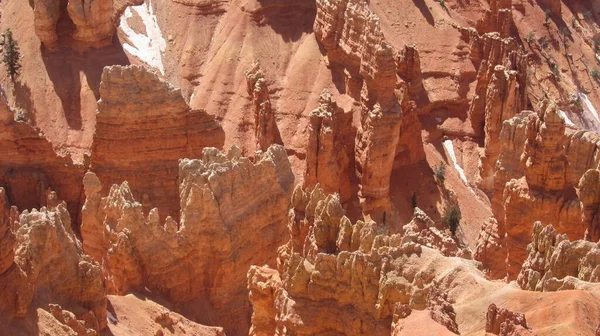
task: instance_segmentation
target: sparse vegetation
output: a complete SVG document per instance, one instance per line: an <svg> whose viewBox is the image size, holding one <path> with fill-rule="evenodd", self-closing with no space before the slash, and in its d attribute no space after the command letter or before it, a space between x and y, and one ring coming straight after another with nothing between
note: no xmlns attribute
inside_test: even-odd
<svg viewBox="0 0 600 336"><path fill-rule="evenodd" d="M437 181L438 181L442 183L445 181L445 166L444 162L440 162L440 164L434 171L434 175Z"/></svg>
<svg viewBox="0 0 600 336"><path fill-rule="evenodd" d="M560 33L563 37L563 44L565 49L569 48L568 47L567 38L571 38L572 36L570 29L566 26L562 26L559 31Z"/></svg>
<svg viewBox="0 0 600 336"><path fill-rule="evenodd" d="M545 14L545 19L544 26L546 26L546 28L549 28L550 25L551 13L549 9L545 9L547 10L544 10Z"/></svg>
<svg viewBox="0 0 600 336"><path fill-rule="evenodd" d="M540 45L543 49L547 49L549 45L549 42L547 37L542 37L540 41Z"/></svg>
<svg viewBox="0 0 600 336"><path fill-rule="evenodd" d="M587 10L584 10L582 13L583 16L586 20L591 18L592 14L591 11Z"/></svg>
<svg viewBox="0 0 600 336"><path fill-rule="evenodd" d="M599 36L594 39L594 51L598 53L599 51L600 53L600 36Z"/></svg>
<svg viewBox="0 0 600 336"><path fill-rule="evenodd" d="M550 62L550 65L551 71L553 75L556 79L559 79L560 71L559 66L554 62Z"/></svg>
<svg viewBox="0 0 600 336"><path fill-rule="evenodd" d="M596 82L600 83L600 71L598 69L594 69L593 71L592 69L591 75L592 77Z"/></svg>
<svg viewBox="0 0 600 336"><path fill-rule="evenodd" d="M440 5L442 8L443 9L447 12L449 13L449 10L445 2L445 0L439 0Z"/></svg>
<svg viewBox="0 0 600 336"><path fill-rule="evenodd" d="M0 41L0 46L2 46L2 55L3 53L2 61L6 67L7 71L12 81L18 75L21 67L20 60L21 57L19 52L19 48L17 42L13 38L12 32L9 28L2 34L2 38Z"/></svg>
<svg viewBox="0 0 600 336"><path fill-rule="evenodd" d="M442 218L443 223L447 225L454 236L461 220L461 214L460 209L458 205L453 203L446 208Z"/></svg>
<svg viewBox="0 0 600 336"><path fill-rule="evenodd" d="M527 36L525 39L528 44L532 44L536 42L536 37L535 32L531 31Z"/></svg>

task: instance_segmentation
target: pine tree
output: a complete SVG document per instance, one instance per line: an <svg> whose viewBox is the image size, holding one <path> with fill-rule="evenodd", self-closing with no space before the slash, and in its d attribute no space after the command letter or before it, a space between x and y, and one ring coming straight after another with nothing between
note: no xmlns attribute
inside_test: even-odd
<svg viewBox="0 0 600 336"><path fill-rule="evenodd" d="M2 35L2 39L0 41L0 46L4 46L3 47L2 55L3 53L2 62L6 65L7 72L13 81L18 74L21 68L19 48L17 42L13 38L11 30L7 29Z"/></svg>

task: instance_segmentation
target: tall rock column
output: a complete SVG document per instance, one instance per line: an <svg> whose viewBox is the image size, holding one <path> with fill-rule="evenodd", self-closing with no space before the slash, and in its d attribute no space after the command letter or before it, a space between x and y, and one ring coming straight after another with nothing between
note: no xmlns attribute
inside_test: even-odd
<svg viewBox="0 0 600 336"><path fill-rule="evenodd" d="M351 179L353 164L354 142L347 143L346 138L353 135L351 113L345 114L343 110L337 106L330 93L324 90L319 99L319 106L310 113L309 133L304 182L305 187L313 188L318 182L326 193L339 193L343 202L351 197Z"/></svg>
<svg viewBox="0 0 600 336"><path fill-rule="evenodd" d="M596 169L590 169L582 176L579 185L579 198L581 203L582 213L582 219L585 224L587 224L587 228L585 236L585 239L594 242L600 240L600 171Z"/></svg>
<svg viewBox="0 0 600 336"><path fill-rule="evenodd" d="M525 143L523 157L525 164L525 174L528 185L533 188L539 188L551 192L564 190L566 183L566 176L567 162L565 154L566 150L564 145L565 139L564 135L565 127L564 121L558 114L556 105L552 103L545 109L543 118L531 122L528 126L528 139Z"/></svg>
<svg viewBox="0 0 600 336"><path fill-rule="evenodd" d="M264 75L259 63L255 62L250 69L245 72L248 93L252 102L252 110L254 117L256 150L266 151L271 144L283 144L275 120L275 116L272 108L267 85Z"/></svg>
<svg viewBox="0 0 600 336"><path fill-rule="evenodd" d="M485 109L485 153L482 159L481 174L482 177L481 186L484 190L492 190L494 185L493 181L495 168L496 163L500 154L501 144L498 140L500 136L503 121L507 120L515 116L524 107L519 92L520 88L518 72L513 70L507 70L503 65L498 65L494 67L494 71L487 89Z"/></svg>

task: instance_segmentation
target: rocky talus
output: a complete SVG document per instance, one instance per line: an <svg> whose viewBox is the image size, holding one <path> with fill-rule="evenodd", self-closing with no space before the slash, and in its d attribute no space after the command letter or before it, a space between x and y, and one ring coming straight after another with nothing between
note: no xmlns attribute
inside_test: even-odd
<svg viewBox="0 0 600 336"><path fill-rule="evenodd" d="M161 221L157 207L146 213L142 204L136 201L128 182L112 186L106 198L100 196L101 184L95 173L87 173L84 179L86 202L83 208L82 236L85 250L102 265L108 284L108 293L122 295L131 290L143 290L147 288L192 311L199 309L204 312L197 317L203 324L223 326L227 332L239 334L248 329L250 309L244 278L251 264L274 265L277 249L285 240L285 225L294 179L284 148L273 144L269 149L252 160L242 156L236 147L222 153L213 148L205 148L200 159L182 159L179 163L179 200L181 208L181 218L178 222L169 217Z"/></svg>
<svg viewBox="0 0 600 336"><path fill-rule="evenodd" d="M91 167L103 184L103 189L106 193L111 185L127 181L135 198L141 202L146 212L155 207L159 208L164 216L169 215L176 219L179 218L178 184L176 178L178 170L178 159L185 157L200 157L204 148L209 147L221 148L224 142L224 133L217 121L203 110L194 110L189 107L181 95L180 91L144 67L138 66L111 66L104 69L100 86L100 100L98 104L97 122L92 151Z"/></svg>

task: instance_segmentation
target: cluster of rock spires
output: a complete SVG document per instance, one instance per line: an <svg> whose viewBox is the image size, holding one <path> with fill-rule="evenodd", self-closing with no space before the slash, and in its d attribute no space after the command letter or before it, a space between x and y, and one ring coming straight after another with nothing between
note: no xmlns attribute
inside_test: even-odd
<svg viewBox="0 0 600 336"><path fill-rule="evenodd" d="M436 270L410 266L414 258L423 258L435 248L448 256L469 257L467 250L459 245L450 235L448 231L436 226L420 209L416 208L413 220L398 232L390 232L390 227L372 222L359 221L353 224L344 214L338 194L325 194L318 184L311 190L303 190L299 185L294 191L288 226L290 240L278 250L277 269L253 266L248 273L248 286L253 309L251 335L278 334L293 333L299 335L310 335L322 333L390 335L392 326L392 317L405 305L410 305L409 309L428 309L433 320L456 332L457 328L452 307L436 282ZM319 323L324 317L329 322L325 324ZM443 258L439 253L436 257Z"/></svg>
<svg viewBox="0 0 600 336"><path fill-rule="evenodd" d="M84 164L74 165L69 158L59 157L40 131L18 120L0 96L0 287L5 298L0 304L0 321L18 321L9 325L9 333L33 327L17 322L40 314L56 321L68 334L97 335L114 321L109 305L110 296L149 292L169 302L170 308L182 314L162 313L154 318L163 336L184 317L212 327L208 334L295 335L335 334L405 335L417 324L426 324L435 334L481 332L493 335L535 335L522 313L496 304L518 290L533 295L572 290L595 294L600 289L600 183L599 134L568 125L565 114L554 100L532 96L527 70L529 55L522 49L512 11L521 7L509 0L493 0L473 29L457 26L475 71L464 130L450 136L481 142L480 168L470 187L478 187L489 198L492 216L484 222L472 251L462 231L451 230L439 209L459 202L455 192L438 176L438 209L421 209L413 195L412 217L408 223L389 220L399 212L391 195L393 172L433 160L422 142L420 116L432 110L417 103L424 96L419 51L413 44L398 50L387 40L379 18L366 0L317 0L306 8L315 11L313 31L329 70L341 78L334 90L323 90L308 118L303 172L293 176L286 136L278 129L278 111L263 68L256 62L244 73L256 147L222 151L226 135L216 116L190 107L178 89L145 66L105 66L101 77L91 156ZM44 47L56 52L63 43L79 50L113 44L117 20L126 5L106 0L60 1L33 0L35 31ZM176 1L205 15L220 15L227 6L225 1ZM554 17L561 17L561 1L541 1ZM259 25L269 25L262 10L248 12ZM351 109L344 109L337 97L354 101ZM516 280L517 288L488 279ZM477 323L464 316L477 314Z"/></svg>
<svg viewBox="0 0 600 336"><path fill-rule="evenodd" d="M556 106L550 102L543 102L539 108L539 113L524 111L509 120L504 121L500 137L501 154L497 162L492 200L492 207L495 217L484 224L475 254L491 271L491 276L515 278L526 256L525 247L522 243L531 233L530 224L539 220L543 223L551 223L562 233L567 235L571 239L586 239L590 241L598 241L598 224L595 218L598 206L597 187L598 166L594 159L599 137L595 132L567 129ZM508 261L506 269L497 269L495 265L504 265L504 258Z"/></svg>

